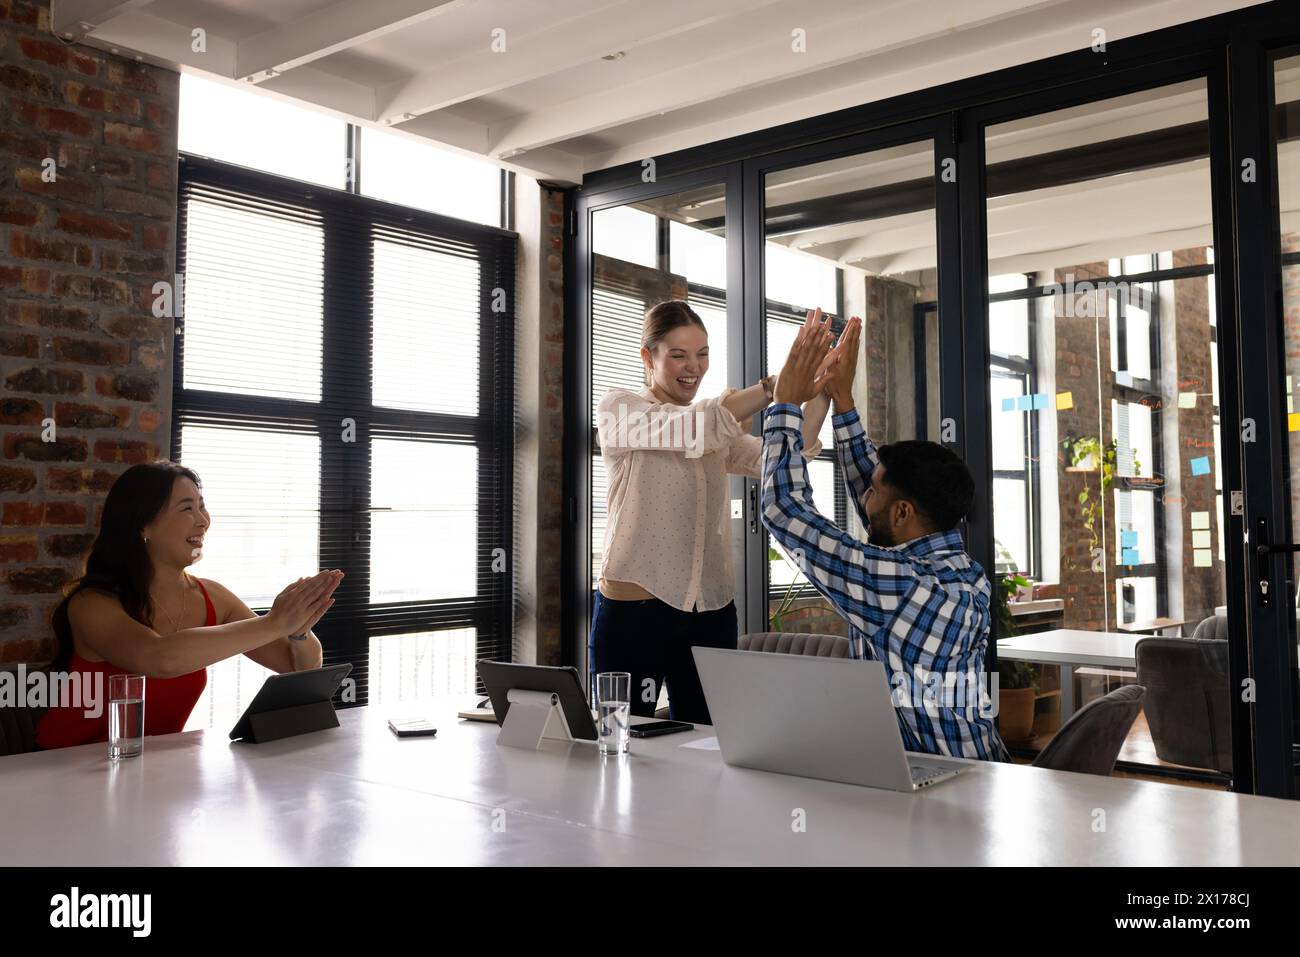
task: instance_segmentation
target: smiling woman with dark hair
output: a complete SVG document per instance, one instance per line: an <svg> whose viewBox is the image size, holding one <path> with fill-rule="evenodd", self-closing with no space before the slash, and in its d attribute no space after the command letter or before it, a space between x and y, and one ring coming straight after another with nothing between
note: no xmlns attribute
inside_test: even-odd
<svg viewBox="0 0 1300 957"><path fill-rule="evenodd" d="M100 529L86 559L85 572L55 610L52 623L59 647L51 670L85 676L122 674L140 674L147 678L144 734L154 735L180 732L205 687L207 666L242 653L275 672L313 669L321 665L321 646L310 630L334 602L331 596L343 573L329 569L285 587L266 616L256 616L239 598L215 581L195 578L187 570L199 557L210 522L197 473L174 462L156 462L131 466L116 480L104 503ZM37 726L36 743L44 749L107 741L107 708L90 718L82 707L52 707Z"/></svg>

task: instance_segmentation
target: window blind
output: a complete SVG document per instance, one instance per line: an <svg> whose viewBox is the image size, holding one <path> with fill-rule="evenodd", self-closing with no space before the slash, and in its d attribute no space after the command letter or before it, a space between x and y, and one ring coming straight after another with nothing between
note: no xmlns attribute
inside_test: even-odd
<svg viewBox="0 0 1300 957"><path fill-rule="evenodd" d="M177 319L174 379L173 455L200 473L213 522L197 574L221 580L256 609L265 609L285 585L324 566L345 571L335 605L316 628L328 663L350 662L359 705L369 701L369 663L374 639L401 635L436 642L440 633L461 645L472 632L476 658L508 659L511 653L515 234L183 155L179 195L178 270L184 277L184 315Z"/></svg>

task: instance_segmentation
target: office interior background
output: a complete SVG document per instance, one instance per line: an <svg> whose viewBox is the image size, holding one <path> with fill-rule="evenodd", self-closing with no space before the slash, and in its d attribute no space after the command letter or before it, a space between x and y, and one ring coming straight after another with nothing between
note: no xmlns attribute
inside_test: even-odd
<svg viewBox="0 0 1300 957"><path fill-rule="evenodd" d="M920 16L890 2L433 4L417 17L371 2L344 19L325 2L271 8L240 0L54 4L0 0L0 285L5 305L0 348L1 662L39 665L53 654L47 618L95 531L102 496L126 464L171 456L201 475L215 526L200 569L264 611L287 568L340 567L347 576L319 633L329 662L351 662L360 706L474 691L480 658L584 666L606 491L592 412L608 387L641 385L640 325L649 304L685 298L707 322L713 359L702 397L778 370L807 309L865 320L857 402L875 439L929 438L959 451L977 477L977 506L963 530L969 550L1012 601L994 628L1001 639L1052 629L1189 636L1208 620L1221 643L1181 689L1209 701L1192 733L1137 719L1115 773L1295 798L1297 589L1288 545L1300 542L1300 406L1300 23L1293 3L967 0ZM733 546L742 630L844 634L843 623L770 542L757 519L756 480L732 478ZM1028 708L1010 745L1027 762L1052 739L1064 712L1136 679L1134 668L1016 661L991 646L989 666ZM229 728L268 672L242 656L215 666L189 728ZM810 475L819 509L861 534L837 474L828 425ZM174 315L156 311L160 287L175 299Z"/></svg>

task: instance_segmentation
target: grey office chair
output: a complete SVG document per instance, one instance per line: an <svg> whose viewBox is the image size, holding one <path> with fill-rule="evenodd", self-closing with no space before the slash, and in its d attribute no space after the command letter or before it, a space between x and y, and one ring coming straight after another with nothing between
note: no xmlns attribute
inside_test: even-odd
<svg viewBox="0 0 1300 957"><path fill-rule="evenodd" d="M765 632L741 635L737 647L742 650L837 658L847 658L849 654L849 641L846 637L834 635L781 632Z"/></svg>
<svg viewBox="0 0 1300 957"><path fill-rule="evenodd" d="M1148 689L1144 708L1157 756L1164 761L1188 766L1213 769L1228 774L1232 773L1228 643L1226 638L1173 638L1149 637L1136 643L1137 682ZM1209 618L1196 627L1197 635L1217 629L1219 625Z"/></svg>
<svg viewBox="0 0 1300 957"><path fill-rule="evenodd" d="M1121 748L1141 708L1145 689L1140 685L1127 685L1091 702L1070 717L1031 764L1035 767L1108 776L1112 772Z"/></svg>
<svg viewBox="0 0 1300 957"><path fill-rule="evenodd" d="M1213 615L1202 620L1195 628L1192 637L1198 639L1219 639L1226 640L1228 636L1227 616Z"/></svg>

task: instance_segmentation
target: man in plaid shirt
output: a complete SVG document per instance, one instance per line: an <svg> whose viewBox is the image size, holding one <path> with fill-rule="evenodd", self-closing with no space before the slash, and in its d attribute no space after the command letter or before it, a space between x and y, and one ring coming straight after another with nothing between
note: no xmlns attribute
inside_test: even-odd
<svg viewBox="0 0 1300 957"><path fill-rule="evenodd" d="M865 434L853 404L851 390L861 324L851 318L834 350L828 323L815 314L804 324L777 381L775 402L764 415L762 523L849 624L851 657L880 659L890 679L904 746L910 751L1001 761L1010 759L987 708L980 710L990 621L990 584L981 567L967 555L956 527L973 502L974 484L967 467L953 452L929 441L904 441L877 448ZM815 510L802 455L802 403L825 389L834 401L835 449L852 499L868 532L866 542L853 538Z"/></svg>

